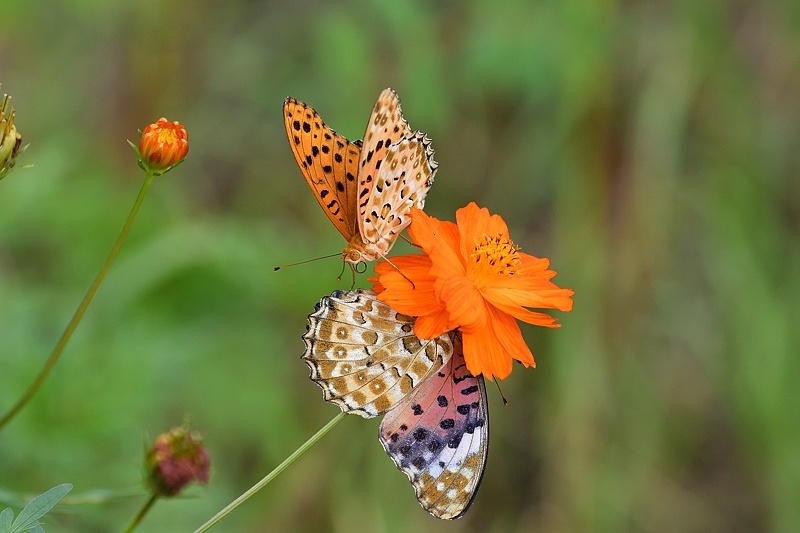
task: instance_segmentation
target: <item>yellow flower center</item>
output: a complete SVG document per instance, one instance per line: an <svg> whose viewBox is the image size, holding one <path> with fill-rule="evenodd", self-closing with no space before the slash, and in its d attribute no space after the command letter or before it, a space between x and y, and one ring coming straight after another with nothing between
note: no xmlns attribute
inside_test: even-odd
<svg viewBox="0 0 800 533"><path fill-rule="evenodd" d="M163 128L158 129L158 141L163 143L172 144L178 141L178 137L173 129Z"/></svg>
<svg viewBox="0 0 800 533"><path fill-rule="evenodd" d="M499 275L513 275L519 272L522 264L517 246L506 236L499 233L493 236L484 234L481 238L476 240L474 250L470 253L472 278L479 286L483 282L487 282Z"/></svg>

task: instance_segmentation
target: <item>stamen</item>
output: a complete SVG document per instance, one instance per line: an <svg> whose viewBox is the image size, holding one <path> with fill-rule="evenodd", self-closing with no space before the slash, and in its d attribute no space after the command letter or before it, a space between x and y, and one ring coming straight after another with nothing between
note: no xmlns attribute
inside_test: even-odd
<svg viewBox="0 0 800 533"><path fill-rule="evenodd" d="M177 142L178 138L174 130L165 128L158 131L158 139L160 142L171 143Z"/></svg>
<svg viewBox="0 0 800 533"><path fill-rule="evenodd" d="M473 262L472 267L473 280L478 283L483 280L487 280L499 275L513 275L517 274L522 264L519 253L519 248L506 236L499 233L493 236L484 234L482 238L476 240L474 249L470 256Z"/></svg>

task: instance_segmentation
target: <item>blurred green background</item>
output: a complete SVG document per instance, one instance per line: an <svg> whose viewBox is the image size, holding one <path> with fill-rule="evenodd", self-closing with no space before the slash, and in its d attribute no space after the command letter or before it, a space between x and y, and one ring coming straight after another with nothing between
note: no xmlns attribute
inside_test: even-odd
<svg viewBox="0 0 800 533"><path fill-rule="evenodd" d="M321 297L350 283L335 281L341 265L335 258L274 273L273 266L341 251L344 242L320 210L293 159L282 124L281 103L289 94L314 106L330 126L352 139L360 138L376 96L387 85L398 90L409 124L432 137L440 167L426 209L443 220L471 200L507 218L514 240L528 253L551 258L559 285L575 289L575 308L558 331L522 327L539 363L535 370L518 369L501 385L508 407L491 385L491 448L484 482L471 510L458 522L440 522L426 514L377 441L378 420L346 419L293 466L216 528L221 531L727 531L800 531L800 174L800 3L787 1L404 1L198 1L4 0L0 8L0 82L16 104L18 128L30 146L18 164L34 164L0 181L0 410L5 411L33 380L112 245L143 180L125 140L162 115L187 124L191 148L186 163L154 184L117 262L54 373L28 408L0 434L0 508L66 481L76 486L66 501L47 517L46 531L119 532L145 500L140 489L143 443L188 418L205 435L213 466L210 486L156 505L140 531L191 531L259 479L339 411L324 401L300 358L307 315Z"/></svg>

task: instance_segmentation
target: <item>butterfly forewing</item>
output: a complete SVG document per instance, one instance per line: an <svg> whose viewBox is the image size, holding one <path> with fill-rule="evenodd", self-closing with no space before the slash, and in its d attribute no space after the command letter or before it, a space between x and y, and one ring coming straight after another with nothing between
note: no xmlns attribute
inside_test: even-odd
<svg viewBox="0 0 800 533"><path fill-rule="evenodd" d="M325 400L339 405L342 410L370 418L389 410L421 383L434 374L449 360L453 352L452 340L447 334L431 341L420 341L413 333L413 318L394 312L389 305L377 300L373 292L360 290L355 292L336 291L320 301L315 312L309 315L309 327L303 338L307 348L302 357L311 370L310 376L322 389Z"/></svg>
<svg viewBox="0 0 800 533"><path fill-rule="evenodd" d="M461 341L454 332L454 355L434 376L427 379L384 417L380 427L380 439L385 450L400 470L406 474L414 487L418 501L431 515L445 519L454 519L462 516L473 500L483 475L488 451L488 403L483 378L473 376L467 371L461 347Z"/></svg>
<svg viewBox="0 0 800 533"><path fill-rule="evenodd" d="M359 218L359 224L361 236L367 250L374 249L380 257L387 255L398 236L411 223L410 212L411 207L423 208L426 195L432 185L438 164L433 159L433 151L429 139L422 133L416 132L389 147L379 168L372 191L368 197L363 213Z"/></svg>
<svg viewBox="0 0 800 533"><path fill-rule="evenodd" d="M340 233L349 241L360 229L357 221L356 198L360 152L360 141L351 142L327 126L313 108L291 97L284 101L284 118L287 135L296 160L308 184L323 210Z"/></svg>

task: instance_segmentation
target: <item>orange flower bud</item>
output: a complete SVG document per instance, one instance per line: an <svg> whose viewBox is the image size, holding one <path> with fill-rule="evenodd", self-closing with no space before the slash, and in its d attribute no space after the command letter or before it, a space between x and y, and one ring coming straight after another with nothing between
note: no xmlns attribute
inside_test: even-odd
<svg viewBox="0 0 800 533"><path fill-rule="evenodd" d="M155 123L148 125L143 132L138 147L140 161L144 167L155 174L160 175L179 163L185 158L189 150L188 135L183 125L176 121L172 122L162 117Z"/></svg>
<svg viewBox="0 0 800 533"><path fill-rule="evenodd" d="M202 439L198 433L190 431L187 427L177 427L157 437L146 457L147 479L150 489L154 495L165 497L172 497L179 493L189 484L194 481L204 485L208 482L210 463L209 455L202 446Z"/></svg>

